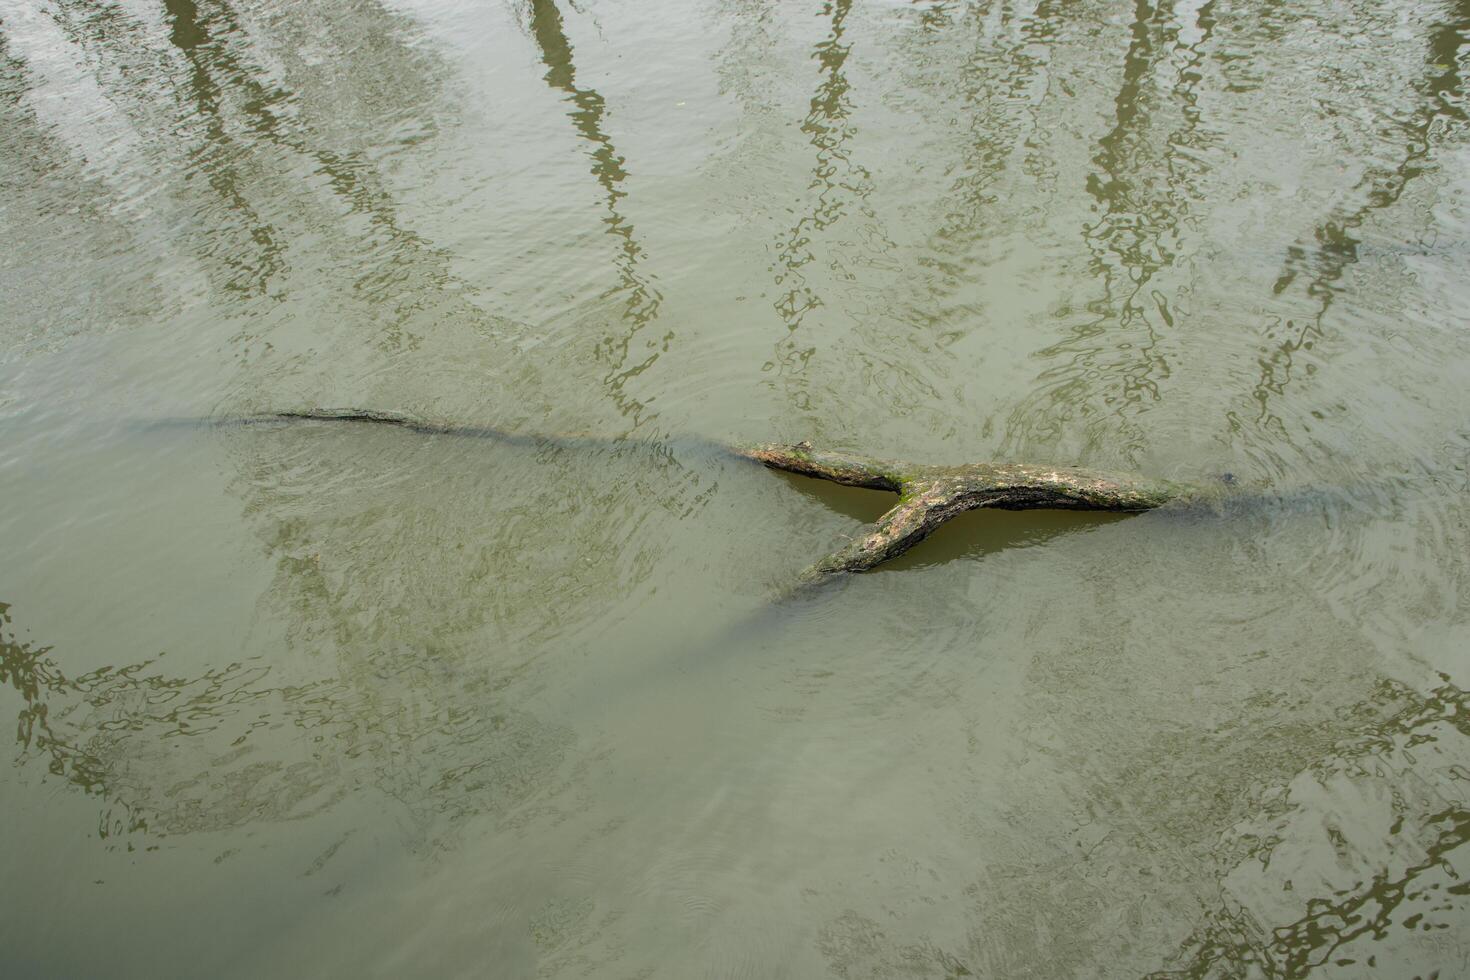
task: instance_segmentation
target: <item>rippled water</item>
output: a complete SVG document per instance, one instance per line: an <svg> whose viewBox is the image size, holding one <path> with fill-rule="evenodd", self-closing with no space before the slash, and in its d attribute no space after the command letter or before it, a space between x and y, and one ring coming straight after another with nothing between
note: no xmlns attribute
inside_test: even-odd
<svg viewBox="0 0 1470 980"><path fill-rule="evenodd" d="M0 773L0 940L7 976L1032 977L1459 976L1470 966L1470 162L1470 2L711 2L320 0L0 0L0 715L14 724ZM894 565L797 601L772 601L799 570L882 512L883 496L787 478L722 456L711 441L803 439L912 460L1071 462L1189 480L1233 473L1238 493L1214 507L1121 519L1040 513L967 515ZM529 433L583 432L593 439L512 444L355 424L219 427L193 421L346 404Z"/></svg>

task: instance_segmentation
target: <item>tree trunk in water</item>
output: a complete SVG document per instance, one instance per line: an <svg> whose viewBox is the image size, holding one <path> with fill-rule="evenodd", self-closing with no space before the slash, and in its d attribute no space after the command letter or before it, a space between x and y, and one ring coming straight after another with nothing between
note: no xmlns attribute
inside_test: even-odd
<svg viewBox="0 0 1470 980"><path fill-rule="evenodd" d="M1060 509L1139 513L1199 493L1198 487L1136 476L1112 474L1078 468L1006 463L979 463L955 466L937 466L878 459L814 448L808 441L792 445L724 446L731 453L778 470L852 486L898 493L900 502L882 516L870 533L808 567L800 576L797 587L813 585L840 574L866 571L911 549L949 519L974 509ZM602 441L585 435L527 435L493 428L435 423L392 412L351 409L318 409L221 420L237 424L303 421L361 422L395 426L419 433L477 437L517 444Z"/></svg>

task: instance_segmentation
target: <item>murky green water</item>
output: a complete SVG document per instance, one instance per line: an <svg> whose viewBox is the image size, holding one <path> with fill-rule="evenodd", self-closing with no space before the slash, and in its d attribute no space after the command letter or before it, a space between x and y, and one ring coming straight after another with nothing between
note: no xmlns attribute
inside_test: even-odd
<svg viewBox="0 0 1470 980"><path fill-rule="evenodd" d="M0 941L6 977L1406 977L1470 973L1470 5L1457 2L1024 3L287 0L2 0L0 10L0 710L3 719ZM967 515L894 566L794 603L769 601L797 571L882 512L884 497L791 479L722 457L702 439L803 439L930 462L1007 458L1128 469L1185 480L1234 473L1241 498L1218 509L1120 519L1040 514ZM167 421L344 404L531 432L592 432L607 443L510 445L356 425L212 428Z"/></svg>

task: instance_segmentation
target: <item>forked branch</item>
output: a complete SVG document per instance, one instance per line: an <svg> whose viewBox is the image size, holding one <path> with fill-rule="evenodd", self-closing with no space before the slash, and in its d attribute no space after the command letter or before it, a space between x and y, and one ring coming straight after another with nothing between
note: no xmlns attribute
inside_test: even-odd
<svg viewBox="0 0 1470 980"><path fill-rule="evenodd" d="M731 453L778 470L852 486L898 493L900 502L881 517L869 533L804 570L798 584L810 585L842 573L866 571L911 549L949 519L973 509L1059 509L1122 512L1144 512L1198 492L1198 488L1167 481L1074 468L1000 463L936 466L880 459L814 448L808 441L792 445L769 444L726 447ZM560 443L577 444L600 441L584 435L527 435L486 427L464 427L429 422L396 413L358 409L316 409L224 420L239 424L301 421L370 423L394 426L421 433L479 437L520 444Z"/></svg>
<svg viewBox="0 0 1470 980"><path fill-rule="evenodd" d="M854 486L898 492L900 502L881 517L871 532L809 567L801 576L802 583L816 583L838 573L866 571L911 549L949 519L972 509L1062 509L1141 513L1192 493L1192 488L1172 482L1079 469L1015 464L978 463L959 466L926 466L813 449L809 442L789 446L763 445L733 450L771 468Z"/></svg>

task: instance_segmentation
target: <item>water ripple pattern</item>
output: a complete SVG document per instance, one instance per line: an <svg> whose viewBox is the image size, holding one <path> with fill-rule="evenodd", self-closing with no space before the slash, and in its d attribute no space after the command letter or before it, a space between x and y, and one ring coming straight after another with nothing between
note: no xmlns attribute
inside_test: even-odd
<svg viewBox="0 0 1470 980"><path fill-rule="evenodd" d="M1468 0L696 0L517 0L483 5L402 0L0 0L0 713L1 939L6 977L942 978L1458 977L1470 955L1470 130ZM1202 500L1136 515L970 512L883 568L791 597L800 570L866 533L892 497L764 470L721 446L804 439L852 452L939 464L1001 459L1124 470L1213 487ZM355 408L424 420L421 430L355 421L264 421L272 413Z"/></svg>

